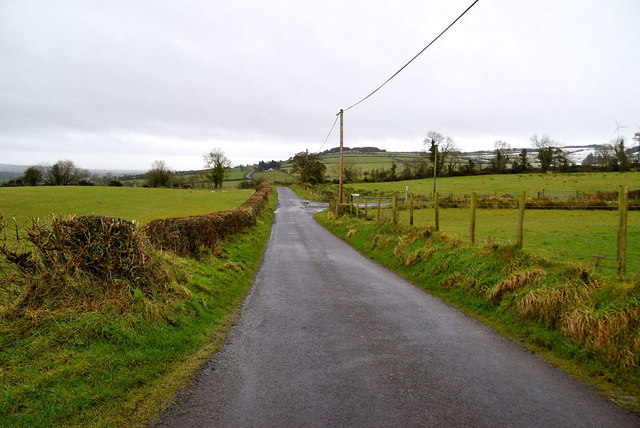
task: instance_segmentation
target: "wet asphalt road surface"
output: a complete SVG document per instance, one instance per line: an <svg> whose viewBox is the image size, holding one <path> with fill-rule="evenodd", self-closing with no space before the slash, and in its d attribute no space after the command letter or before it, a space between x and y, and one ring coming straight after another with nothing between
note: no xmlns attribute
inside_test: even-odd
<svg viewBox="0 0 640 428"><path fill-rule="evenodd" d="M280 188L274 227L263 265L237 324L232 328L223 347L194 377L193 384L178 396L176 404L163 414L159 426L184 427L266 427L351 426L364 427L417 426L611 427L640 426L640 418L620 408L577 381L484 326L366 258L318 225L311 216L318 211L318 203L306 203L287 188Z"/></svg>

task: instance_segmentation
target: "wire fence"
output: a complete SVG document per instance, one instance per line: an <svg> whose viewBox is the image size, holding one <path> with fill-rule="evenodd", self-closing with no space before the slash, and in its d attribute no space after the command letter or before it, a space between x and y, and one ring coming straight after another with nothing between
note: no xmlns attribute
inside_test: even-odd
<svg viewBox="0 0 640 428"><path fill-rule="evenodd" d="M619 205L619 201L602 205L590 206L586 209L579 209L567 197L566 202L543 209L528 206L524 211L521 240L522 244L530 253L555 261L571 261L585 264L604 274L613 275L620 272L620 244L621 212L617 209L613 211L612 206ZM441 204L432 198L420 197L389 197L367 196L354 194L349 196L344 209L353 215L376 221L385 221L420 227L436 228L440 231L455 234L465 241L471 241L473 232L475 243L480 244L486 241L518 245L520 204L513 200L504 201L498 206L494 203L483 203L484 199L478 201L475 212L475 230L471 230L472 199L457 201L448 200ZM624 269L622 273L640 274L640 211L626 211L625 218ZM627 208L633 204L625 202Z"/></svg>

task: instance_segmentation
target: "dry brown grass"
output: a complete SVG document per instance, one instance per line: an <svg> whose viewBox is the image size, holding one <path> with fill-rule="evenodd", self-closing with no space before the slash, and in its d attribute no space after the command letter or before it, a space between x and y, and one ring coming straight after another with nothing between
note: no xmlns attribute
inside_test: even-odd
<svg viewBox="0 0 640 428"><path fill-rule="evenodd" d="M549 328L555 329L559 326L566 316L568 312L572 310L589 298L592 292L596 290L595 286L582 283L569 283L557 288L543 288L527 293L524 297L518 304L518 311L523 317L537 322Z"/></svg>
<svg viewBox="0 0 640 428"><path fill-rule="evenodd" d="M498 302L505 292L511 292L535 281L539 278L546 276L547 273L541 269L533 269L515 274L496 285L489 296L488 300L494 302Z"/></svg>
<svg viewBox="0 0 640 428"><path fill-rule="evenodd" d="M420 250L416 250L410 254L407 258L405 262L405 266L408 267L412 266L416 261L420 259Z"/></svg>
<svg viewBox="0 0 640 428"><path fill-rule="evenodd" d="M439 288L449 289L454 287L459 286L465 282L465 275L461 272L457 272L442 280L438 285Z"/></svg>
<svg viewBox="0 0 640 428"><path fill-rule="evenodd" d="M562 331L575 341L583 344L597 352L611 362L627 370L639 369L640 365L640 305L637 301L631 305L603 310L597 310L592 307L586 306L575 309L567 315L562 324Z"/></svg>
<svg viewBox="0 0 640 428"><path fill-rule="evenodd" d="M358 230L356 229L351 229L347 231L346 236L347 239L350 238L358 232Z"/></svg>

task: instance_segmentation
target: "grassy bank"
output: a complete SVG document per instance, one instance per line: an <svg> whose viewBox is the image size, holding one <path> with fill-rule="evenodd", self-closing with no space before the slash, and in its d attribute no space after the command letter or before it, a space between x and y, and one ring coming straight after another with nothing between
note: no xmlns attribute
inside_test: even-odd
<svg viewBox="0 0 640 428"><path fill-rule="evenodd" d="M21 317L0 319L0 426L16 426L143 425L169 403L177 389L184 384L206 357L216 350L231 320L243 301L257 271L269 237L276 197L273 193L267 209L260 215L258 225L234 236L216 248L217 256L204 254L198 259L181 258L165 253L152 254L169 272L170 281L166 291L151 296L143 293L132 284L127 295L107 301L97 310L74 310L72 306L50 311L36 310L28 311ZM244 200L251 194L244 191Z"/></svg>
<svg viewBox="0 0 640 428"><path fill-rule="evenodd" d="M515 249L515 247L491 242L473 247L464 243L455 235L431 232L429 228L412 228L347 217L334 218L332 214L320 213L316 216L320 223L360 251L415 283L492 326L503 333L518 340L531 350L596 387L599 391L619 404L638 412L640 408L640 284L610 282L595 275L587 268L577 264L552 262Z"/></svg>

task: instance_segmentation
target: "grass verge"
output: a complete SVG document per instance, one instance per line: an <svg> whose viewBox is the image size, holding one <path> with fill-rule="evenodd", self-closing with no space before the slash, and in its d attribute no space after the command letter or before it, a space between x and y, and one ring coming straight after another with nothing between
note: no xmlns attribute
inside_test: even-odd
<svg viewBox="0 0 640 428"><path fill-rule="evenodd" d="M640 329L640 284L607 282L594 276L585 266L569 263L555 263L518 250L514 247L493 242L474 247L465 244L455 235L433 232L428 228L412 228L367 221L346 216L337 218L325 212L317 214L316 218L322 225L366 255L469 314L490 325L503 334L591 385L618 404L636 412L640 411Z"/></svg>
<svg viewBox="0 0 640 428"><path fill-rule="evenodd" d="M169 291L150 298L131 285L132 307L123 309L116 300L94 312L80 312L67 309L31 312L20 318L0 320L0 426L102 426L145 425L170 403L175 391L185 384L191 375L220 344L231 321L239 309L259 268L270 233L276 198L275 192L255 227L235 235L217 249L217 257L205 254L198 259L179 258L164 252L154 255L166 266L172 280Z"/></svg>

